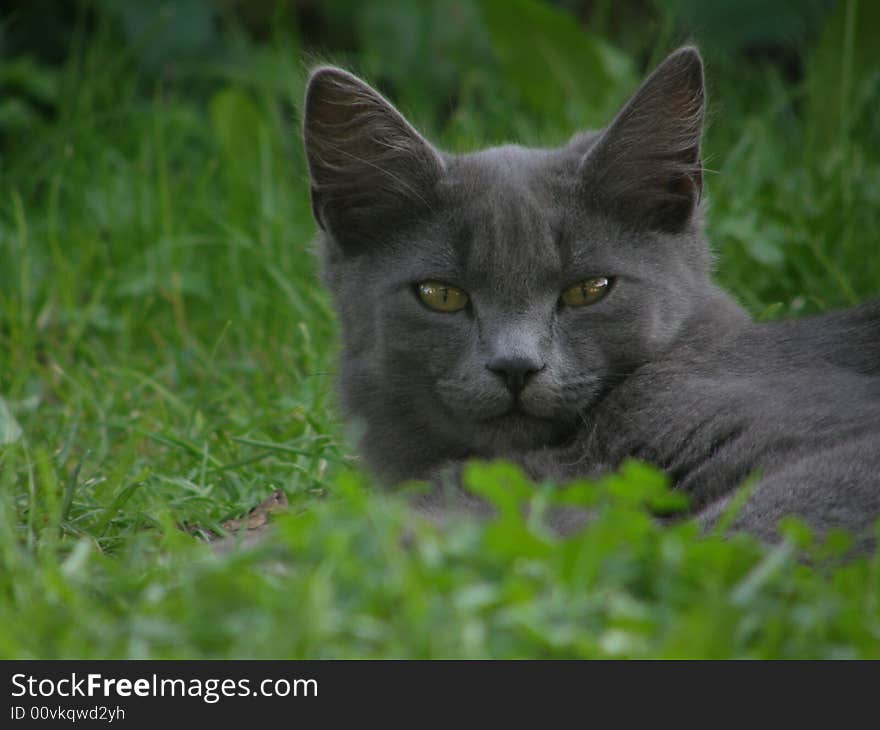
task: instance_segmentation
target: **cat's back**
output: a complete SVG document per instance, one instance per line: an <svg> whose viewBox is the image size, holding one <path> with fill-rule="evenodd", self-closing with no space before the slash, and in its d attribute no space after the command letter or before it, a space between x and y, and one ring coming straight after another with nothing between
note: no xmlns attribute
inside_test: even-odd
<svg viewBox="0 0 880 730"><path fill-rule="evenodd" d="M773 427L790 426L793 434L833 436L834 430L861 423L880 434L880 300L855 308L804 319L760 323L746 322L725 338L723 334L713 343L675 348L635 372L618 396L630 413L644 414L655 410L696 416L715 412L719 420L744 418Z"/></svg>
<svg viewBox="0 0 880 730"><path fill-rule="evenodd" d="M747 325L713 347L680 348L640 368L605 399L593 417L602 457L612 464L629 457L641 458L666 470L678 488L693 495L696 509L724 500L750 476L760 476L759 487L772 494L781 515L783 505L820 526L824 523L862 528L880 512L880 373L872 349L878 346L873 334L880 330L880 306L876 302L854 310L801 321ZM843 508L848 514L833 516Z"/></svg>
<svg viewBox="0 0 880 730"><path fill-rule="evenodd" d="M756 325L743 333L749 339L744 343L747 347L753 344L769 357L779 361L794 362L800 365L823 363L839 366L847 370L880 377L880 299L876 299L855 307L804 318L775 321Z"/></svg>

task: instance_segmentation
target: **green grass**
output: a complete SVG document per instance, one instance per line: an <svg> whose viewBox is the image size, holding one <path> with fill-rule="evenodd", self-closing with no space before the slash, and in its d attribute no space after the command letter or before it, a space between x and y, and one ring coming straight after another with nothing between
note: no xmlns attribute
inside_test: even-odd
<svg viewBox="0 0 880 730"><path fill-rule="evenodd" d="M224 63L185 66L164 82L138 71L135 54L99 32L79 48L54 79L57 110L4 144L0 200L0 657L880 657L880 557L839 562L846 538L814 546L802 526L788 524L786 542L770 549L744 537L699 539L692 525L658 528L645 514L664 490L655 473L637 466L579 496L600 510L594 528L562 543L518 516L523 500L539 509L558 497L503 466L474 468L471 484L499 503L503 517L487 525L463 524L441 532L414 522L399 500L367 487L334 409L332 386L337 332L327 296L316 278L306 174L296 121L306 58L292 36L259 47L234 38ZM819 62L858 41L829 21L805 83L784 84L775 68L709 59L712 120L707 141L710 235L720 256L718 278L757 315L791 315L855 303L880 292L880 128L876 119L877 67L844 65L836 76ZM456 106L442 109L421 83L451 83L445 76L406 84L386 69L403 107L447 147L463 150L501 139L559 142L583 119L599 124L631 90L643 68L597 41L595 54L572 41L573 23L559 14L533 21L560 55L540 88L503 44L520 32L495 20L491 34L455 57ZM279 487L292 502L273 539L256 550L216 557L181 526L211 529L247 511ZM601 88L553 105L547 93L569 93L576 69L613 54ZM846 75L846 114L822 117L816 97L841 94L841 73ZM383 70L381 48L361 61L376 76ZM797 559L803 549L816 559L810 566Z"/></svg>

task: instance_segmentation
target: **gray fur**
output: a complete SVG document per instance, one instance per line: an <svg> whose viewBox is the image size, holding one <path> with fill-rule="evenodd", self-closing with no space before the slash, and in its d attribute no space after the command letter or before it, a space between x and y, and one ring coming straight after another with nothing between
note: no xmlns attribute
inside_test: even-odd
<svg viewBox="0 0 880 730"><path fill-rule="evenodd" d="M633 456L661 467L689 495L702 522L711 526L735 490L752 475L758 482L736 525L773 540L779 518L797 514L822 531L839 526L865 534L880 514L880 302L809 319L757 324L711 280L711 258L702 227L700 145L705 102L702 63L696 49L684 48L671 55L645 82L606 130L578 135L565 147L545 150L510 145L454 156L431 147L382 96L348 72L324 67L312 73L306 96L305 136L325 279L338 308L343 340L339 383L346 412L366 426L360 447L370 467L385 483L431 478L439 489L422 504L427 511L448 508L450 494L439 487L468 457L509 458L522 464L535 478L563 480L600 475ZM416 283L435 279L463 288L470 296L469 307L453 314L430 311L414 293ZM562 290L591 276L613 277L611 292L596 304L575 309L559 303ZM517 396L491 362L529 362L529 378ZM453 485L453 502L468 511L484 512L485 506ZM568 532L584 519L560 514L556 528Z"/></svg>

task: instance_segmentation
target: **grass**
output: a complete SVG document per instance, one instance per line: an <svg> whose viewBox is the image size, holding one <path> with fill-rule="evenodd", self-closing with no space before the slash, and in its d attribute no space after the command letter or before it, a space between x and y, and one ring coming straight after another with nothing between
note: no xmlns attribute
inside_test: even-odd
<svg viewBox="0 0 880 730"><path fill-rule="evenodd" d="M692 525L659 528L646 518L646 508L664 494L662 478L638 464L579 496L600 508L595 529L560 543L518 516L517 503L547 504L558 497L503 465L473 467L471 485L499 503L504 517L487 525L461 525L442 532L415 523L398 500L368 487L332 405L336 330L328 298L318 282L310 244L314 232L297 120L305 61L294 36L256 47L233 38L227 60L207 67L189 64L159 81L138 71L134 53L98 31L57 73L57 114L4 143L0 198L0 657L880 657L880 557L841 562L845 536L815 546L804 526L790 523L783 544L769 549L745 537L698 539ZM877 69L845 66L850 111L828 121L815 115L819 71L799 85L784 84L775 69L709 60L712 118L707 143L710 236L720 256L718 278L758 316L793 315L856 303L880 291L880 129L866 99L877 99ZM609 115L643 70L622 54L607 69L602 99L572 97L565 108L550 105L532 78L506 74L504 51L491 64L479 65L469 51L459 60L457 106L441 110L419 85L397 82L401 102L436 139L457 150L501 140L560 141L577 127L572 118ZM259 549L216 557L181 526L218 530L223 521L243 514L279 487L292 503L273 540ZM569 90L572 64L599 63L608 47L555 60L548 89ZM551 41L545 48L579 49L566 16L532 19ZM814 57L855 40L830 23ZM515 37L516 28L493 27L492 43ZM363 61L379 74L378 51ZM814 555L814 566L799 561L799 549Z"/></svg>

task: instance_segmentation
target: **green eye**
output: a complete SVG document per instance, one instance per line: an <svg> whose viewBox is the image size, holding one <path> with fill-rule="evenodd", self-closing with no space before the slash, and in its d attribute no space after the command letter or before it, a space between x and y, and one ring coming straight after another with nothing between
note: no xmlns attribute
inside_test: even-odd
<svg viewBox="0 0 880 730"><path fill-rule="evenodd" d="M468 303L469 297L463 290L447 284L431 281L417 284L417 293L421 300L430 308L442 312L454 312L462 310Z"/></svg>
<svg viewBox="0 0 880 730"><path fill-rule="evenodd" d="M571 286L562 292L561 298L562 302L568 306L575 307L590 305L595 303L602 299L609 291L611 282L609 278L605 277L593 277L580 282Z"/></svg>

